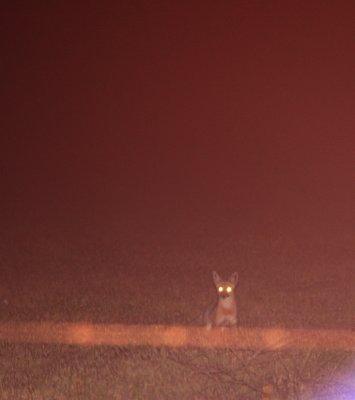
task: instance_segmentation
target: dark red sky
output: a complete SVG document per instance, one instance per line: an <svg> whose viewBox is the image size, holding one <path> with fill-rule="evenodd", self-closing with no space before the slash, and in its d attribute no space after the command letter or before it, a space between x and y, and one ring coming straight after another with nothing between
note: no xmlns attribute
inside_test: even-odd
<svg viewBox="0 0 355 400"><path fill-rule="evenodd" d="M140 1L110 2L43 2L11 3L2 12L2 135L6 140L2 147L6 213L40 213L45 210L60 215L68 210L124 212L128 210L150 213L152 209L164 209L173 215L204 213L207 217L221 214L249 218L278 215L285 219L299 218L306 223L310 215L316 213L319 219L330 215L336 220L351 221L354 196L355 70L355 7L352 2L310 1L245 1L163 2Z"/></svg>

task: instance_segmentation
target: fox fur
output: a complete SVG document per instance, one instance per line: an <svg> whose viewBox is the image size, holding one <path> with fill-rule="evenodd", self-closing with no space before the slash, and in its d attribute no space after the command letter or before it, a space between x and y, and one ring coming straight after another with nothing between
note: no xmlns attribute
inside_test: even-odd
<svg viewBox="0 0 355 400"><path fill-rule="evenodd" d="M203 316L204 324L208 329L215 327L235 327L237 324L237 313L236 290L238 279L238 273L234 272L229 278L228 280L223 280L216 271L212 271L212 275L218 296L216 302L206 310Z"/></svg>

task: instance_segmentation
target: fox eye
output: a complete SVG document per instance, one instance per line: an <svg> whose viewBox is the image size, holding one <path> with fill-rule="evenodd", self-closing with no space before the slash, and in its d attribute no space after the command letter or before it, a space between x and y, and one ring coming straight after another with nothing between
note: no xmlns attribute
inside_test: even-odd
<svg viewBox="0 0 355 400"><path fill-rule="evenodd" d="M229 285L226 290L229 294L230 293L232 292L232 289Z"/></svg>
<svg viewBox="0 0 355 400"><path fill-rule="evenodd" d="M218 292L222 293L221 292L223 291L223 287L221 286L218 287Z"/></svg>

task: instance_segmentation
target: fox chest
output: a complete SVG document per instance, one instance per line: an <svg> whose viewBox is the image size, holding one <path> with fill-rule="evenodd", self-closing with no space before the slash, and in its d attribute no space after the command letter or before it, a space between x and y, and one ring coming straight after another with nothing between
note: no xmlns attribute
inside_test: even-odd
<svg viewBox="0 0 355 400"><path fill-rule="evenodd" d="M237 308L235 303L226 305L222 303L219 303L217 307L216 318L216 324L219 325L227 324L230 325L235 325L237 321Z"/></svg>

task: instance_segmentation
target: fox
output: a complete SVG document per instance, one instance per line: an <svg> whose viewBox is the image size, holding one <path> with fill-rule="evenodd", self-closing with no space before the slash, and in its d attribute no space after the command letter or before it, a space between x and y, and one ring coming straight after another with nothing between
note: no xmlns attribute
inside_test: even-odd
<svg viewBox="0 0 355 400"><path fill-rule="evenodd" d="M235 327L237 324L237 313L236 290L239 278L238 272L235 272L230 276L228 280L223 280L216 271L212 271L212 275L218 296L216 302L205 311L203 316L204 324L209 331L213 327Z"/></svg>

